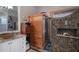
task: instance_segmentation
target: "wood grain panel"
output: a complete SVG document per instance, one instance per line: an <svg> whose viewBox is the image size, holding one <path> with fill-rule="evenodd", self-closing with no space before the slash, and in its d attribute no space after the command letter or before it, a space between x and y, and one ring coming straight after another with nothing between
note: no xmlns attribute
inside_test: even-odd
<svg viewBox="0 0 79 59"><path fill-rule="evenodd" d="M43 39L44 41L43 36L43 16L31 16L30 18L31 26L32 30L31 28L31 40L30 40L32 45L38 48L43 48Z"/></svg>
<svg viewBox="0 0 79 59"><path fill-rule="evenodd" d="M26 27L24 23L21 23L21 34L26 34Z"/></svg>

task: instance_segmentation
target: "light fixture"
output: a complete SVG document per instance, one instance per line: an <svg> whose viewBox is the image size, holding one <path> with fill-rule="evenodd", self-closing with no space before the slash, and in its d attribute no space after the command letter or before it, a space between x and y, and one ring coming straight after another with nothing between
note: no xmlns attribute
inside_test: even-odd
<svg viewBox="0 0 79 59"><path fill-rule="evenodd" d="M62 13L54 14L53 18L58 18L65 17L72 14L74 12L64 12L66 13Z"/></svg>

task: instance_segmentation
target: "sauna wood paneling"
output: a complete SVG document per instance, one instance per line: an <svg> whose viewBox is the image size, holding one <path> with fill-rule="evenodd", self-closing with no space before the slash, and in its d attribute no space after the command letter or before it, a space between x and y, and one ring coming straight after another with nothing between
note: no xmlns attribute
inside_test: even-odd
<svg viewBox="0 0 79 59"><path fill-rule="evenodd" d="M44 38L43 35L44 37L43 32L43 16L39 15L37 16L32 16L29 18L31 23L31 40L30 38L31 45L41 49L42 47L43 49L44 44L43 46L44 42Z"/></svg>

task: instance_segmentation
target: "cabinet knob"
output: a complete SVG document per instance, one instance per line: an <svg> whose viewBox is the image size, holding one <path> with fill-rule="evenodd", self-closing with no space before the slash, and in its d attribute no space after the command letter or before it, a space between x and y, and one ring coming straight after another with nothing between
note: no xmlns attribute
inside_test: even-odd
<svg viewBox="0 0 79 59"><path fill-rule="evenodd" d="M8 45L12 44L12 42L9 42Z"/></svg>

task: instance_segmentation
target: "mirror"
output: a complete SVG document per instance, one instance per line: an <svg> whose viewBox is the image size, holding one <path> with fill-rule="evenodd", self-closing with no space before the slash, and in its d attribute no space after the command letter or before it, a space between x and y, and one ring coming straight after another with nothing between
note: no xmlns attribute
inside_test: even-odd
<svg viewBox="0 0 79 59"><path fill-rule="evenodd" d="M18 16L16 15L18 15L17 11L17 7L14 6L12 9L8 9L8 31L13 31L18 30ZM14 10L14 8L15 8L15 9Z"/></svg>
<svg viewBox="0 0 79 59"><path fill-rule="evenodd" d="M3 32L18 31L18 10L17 6L0 6L0 33Z"/></svg>

